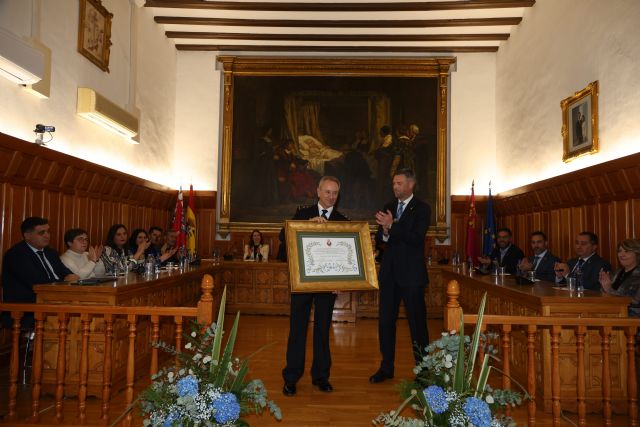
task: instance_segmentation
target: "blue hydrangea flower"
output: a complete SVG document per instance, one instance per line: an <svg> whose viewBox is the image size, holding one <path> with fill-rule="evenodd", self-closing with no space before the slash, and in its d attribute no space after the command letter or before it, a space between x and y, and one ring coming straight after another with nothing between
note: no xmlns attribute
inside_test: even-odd
<svg viewBox="0 0 640 427"><path fill-rule="evenodd" d="M491 411L487 403L483 400L473 397L468 397L463 405L463 411L473 425L477 427L490 427L492 419Z"/></svg>
<svg viewBox="0 0 640 427"><path fill-rule="evenodd" d="M432 385L423 390L424 395L427 402L432 411L436 414L440 414L444 412L448 409L448 404L446 400L446 396L444 391L440 386Z"/></svg>
<svg viewBox="0 0 640 427"><path fill-rule="evenodd" d="M164 424L163 422L163 427L182 427L182 423L179 423L174 426L174 423L178 421L179 419L179 415L175 412L171 412L165 419Z"/></svg>
<svg viewBox="0 0 640 427"><path fill-rule="evenodd" d="M176 386L179 397L192 396L198 394L198 380L194 376L190 375L182 378L177 382Z"/></svg>
<svg viewBox="0 0 640 427"><path fill-rule="evenodd" d="M214 416L215 421L221 424L224 424L235 421L239 418L240 412L240 406L236 397L233 393L225 393L211 403L215 411Z"/></svg>

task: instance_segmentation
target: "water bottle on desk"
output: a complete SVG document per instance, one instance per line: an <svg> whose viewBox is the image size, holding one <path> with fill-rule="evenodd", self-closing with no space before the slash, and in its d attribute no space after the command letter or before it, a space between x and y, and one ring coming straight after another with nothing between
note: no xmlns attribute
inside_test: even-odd
<svg viewBox="0 0 640 427"><path fill-rule="evenodd" d="M576 280L576 287L578 294L582 294L584 292L583 273L581 267L577 266L574 271Z"/></svg>

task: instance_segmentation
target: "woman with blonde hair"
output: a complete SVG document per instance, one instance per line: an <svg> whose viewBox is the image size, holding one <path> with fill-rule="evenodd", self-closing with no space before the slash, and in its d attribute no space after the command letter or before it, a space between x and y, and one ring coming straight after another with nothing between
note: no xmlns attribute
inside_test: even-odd
<svg viewBox="0 0 640 427"><path fill-rule="evenodd" d="M608 294L631 297L632 301L629 307L629 316L640 317L640 267L638 263L640 260L640 239L626 239L619 244L617 252L620 268L612 277L604 271L600 271L599 281L604 291Z"/></svg>

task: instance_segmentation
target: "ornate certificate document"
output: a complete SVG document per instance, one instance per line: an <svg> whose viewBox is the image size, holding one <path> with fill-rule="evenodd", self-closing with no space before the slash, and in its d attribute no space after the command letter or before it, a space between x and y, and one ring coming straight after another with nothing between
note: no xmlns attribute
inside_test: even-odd
<svg viewBox="0 0 640 427"><path fill-rule="evenodd" d="M304 276L308 277L329 275L342 276L358 276L361 269L357 261L357 241L358 235L351 237L301 237L302 245L304 253Z"/></svg>
<svg viewBox="0 0 640 427"><path fill-rule="evenodd" d="M318 292L360 290L377 290L378 286L369 227L366 222L338 222L318 223L307 221L286 221L285 228L290 278L291 292Z"/></svg>

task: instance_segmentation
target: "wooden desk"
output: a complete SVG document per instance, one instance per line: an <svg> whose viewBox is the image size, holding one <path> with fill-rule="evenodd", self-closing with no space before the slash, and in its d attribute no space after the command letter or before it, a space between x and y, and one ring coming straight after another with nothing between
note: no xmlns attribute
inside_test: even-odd
<svg viewBox="0 0 640 427"><path fill-rule="evenodd" d="M223 261L217 273L216 282L217 286L227 286L227 307L229 313L239 310L244 313L288 315L290 310L289 272L287 263L276 261L264 263L238 261ZM378 318L378 291L360 291L358 292L340 292L337 297L333 314L333 321L340 321L355 322L356 318L369 317ZM445 297L441 272L442 266L428 266L430 282L425 293L428 318L442 318ZM405 313L401 309L401 316Z"/></svg>
<svg viewBox="0 0 640 427"><path fill-rule="evenodd" d="M447 269L442 272L444 281L457 280L460 285L460 304L466 313L476 313L483 294L487 292L486 314L518 316L591 317L626 317L630 298L611 296L593 291L585 291L583 296L553 287L556 285L548 282L538 282L533 285L518 285L512 276L475 275L471 276ZM590 330L585 338L585 365L587 404L590 411L598 411L602 408L600 379L602 374L600 336L597 331ZM572 330L563 330L561 334L560 349L561 399L563 409L576 410L576 357L575 336ZM611 387L613 407L616 412L624 412L626 408L626 388L623 379L626 375L626 352L624 334L615 332L611 338ZM551 412L551 344L549 330L543 330L536 339L536 372L538 396L546 412ZM523 384L527 384L527 339L525 331L515 329L511 335L511 372L513 377Z"/></svg>
<svg viewBox="0 0 640 427"><path fill-rule="evenodd" d="M98 285L83 286L61 283L33 286L39 303L48 304L106 306L195 306L201 294L201 281L205 273L215 275L215 268L210 263L190 268L183 272L175 270L148 277L131 273L125 277ZM88 391L90 395L100 396L102 388L102 367L104 343L104 318L94 318L91 323L89 345L89 370ZM47 316L45 323L43 361L43 392L54 392L58 344L58 316ZM112 353L113 375L112 380L114 391L124 386L126 375L128 343L128 327L125 318L117 318L114 322ZM74 395L77 390L80 351L74 351L80 348L82 337L79 317L73 317L69 320L67 343L68 343L65 382L67 395ZM136 346L136 372L143 374L148 373L151 331L149 318L141 318L137 325L137 339L140 344ZM160 336L164 341L173 342L173 324L161 321Z"/></svg>

